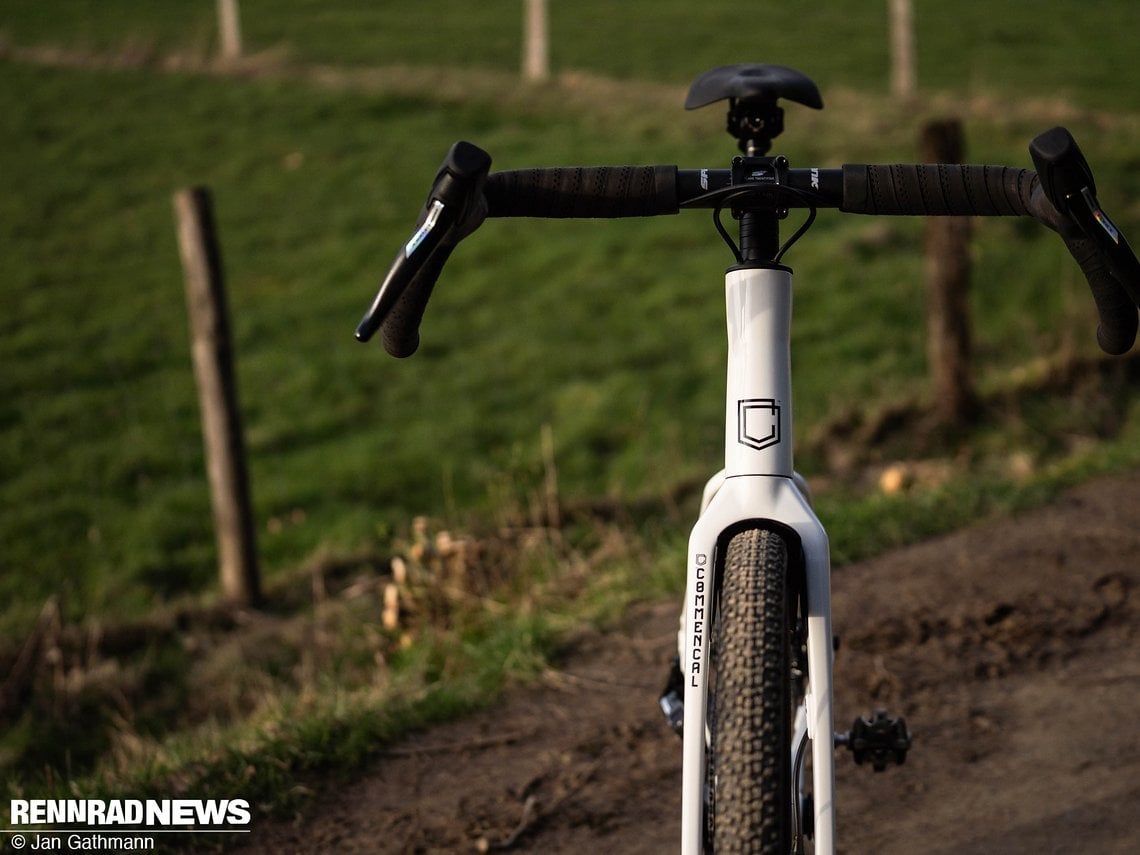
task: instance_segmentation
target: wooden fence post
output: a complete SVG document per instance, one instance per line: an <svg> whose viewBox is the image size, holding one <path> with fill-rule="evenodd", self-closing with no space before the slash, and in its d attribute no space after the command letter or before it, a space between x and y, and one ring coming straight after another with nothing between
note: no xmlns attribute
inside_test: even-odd
<svg viewBox="0 0 1140 855"><path fill-rule="evenodd" d="M888 0L890 10L890 32L892 67L891 78L891 93L899 100L906 101L914 96L917 86L916 57L912 0Z"/></svg>
<svg viewBox="0 0 1140 855"><path fill-rule="evenodd" d="M972 333L969 309L971 270L970 245L971 221L964 217L928 217L925 223L925 275L927 287L928 355L937 416L945 424L961 424L976 412L977 404L970 367ZM964 155L964 134L960 120L931 120L921 129L920 144L923 161L930 163L962 163Z"/></svg>
<svg viewBox="0 0 1140 855"><path fill-rule="evenodd" d="M219 557L220 580L224 598L235 605L256 606L261 597L255 536L243 436L239 410L220 248L216 236L211 195L206 187L177 191L174 202L190 325L193 365L199 395L204 442Z"/></svg>
<svg viewBox="0 0 1140 855"><path fill-rule="evenodd" d="M524 0L524 23L523 74L525 79L532 82L540 82L549 79L549 46L547 5L546 0Z"/></svg>
<svg viewBox="0 0 1140 855"><path fill-rule="evenodd" d="M242 41L238 0L217 0L220 41L222 58L229 60L234 60L240 58L242 54Z"/></svg>

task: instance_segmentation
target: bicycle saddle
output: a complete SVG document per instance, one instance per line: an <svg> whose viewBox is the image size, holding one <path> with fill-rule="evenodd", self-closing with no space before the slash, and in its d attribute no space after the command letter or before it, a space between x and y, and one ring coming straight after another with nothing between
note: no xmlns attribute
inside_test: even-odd
<svg viewBox="0 0 1140 855"><path fill-rule="evenodd" d="M779 65L757 64L736 64L722 66L705 72L692 83L684 107L691 110L729 98L741 101L774 101L780 97L817 109L824 107L821 96L815 83L804 74L794 69Z"/></svg>

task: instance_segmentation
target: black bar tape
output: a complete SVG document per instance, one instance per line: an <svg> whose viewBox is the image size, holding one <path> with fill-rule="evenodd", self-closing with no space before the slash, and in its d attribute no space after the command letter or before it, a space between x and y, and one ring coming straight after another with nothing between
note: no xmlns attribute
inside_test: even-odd
<svg viewBox="0 0 1140 855"><path fill-rule="evenodd" d="M572 167L531 169L500 172L489 175L484 190L488 206L488 217L585 218L613 218L651 216L677 213L679 209L677 194L677 170L675 166Z"/></svg>
<svg viewBox="0 0 1140 855"><path fill-rule="evenodd" d="M877 215L957 216L1031 215L1031 197L1038 180L1035 171L1001 166L944 164L848 165L843 165L843 202L840 208L844 212Z"/></svg>

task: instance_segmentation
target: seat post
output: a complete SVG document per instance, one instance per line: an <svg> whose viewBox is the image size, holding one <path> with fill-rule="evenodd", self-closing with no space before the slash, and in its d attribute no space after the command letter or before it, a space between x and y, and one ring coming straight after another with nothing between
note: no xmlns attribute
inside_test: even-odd
<svg viewBox="0 0 1140 855"><path fill-rule="evenodd" d="M734 183L765 182L780 183L782 168L786 168L786 159L766 157L772 145L772 140L784 130L784 111L778 104L774 93L746 98L729 97L727 130L735 139L744 156L733 161ZM783 213L771 207L766 208L733 210L740 220L740 251L744 264L771 265L779 251L779 221Z"/></svg>
<svg viewBox="0 0 1140 855"><path fill-rule="evenodd" d="M784 66L761 64L738 64L718 67L704 73L692 83L685 104L686 109L695 109L723 100L728 100L727 132L734 137L743 156L733 161L733 184L754 183L780 184L787 164L784 158L766 158L772 142L784 129L784 112L777 102L781 97L817 110L823 107L823 102L815 82L800 72ZM740 219L740 254L744 265L764 266L771 265L780 251L779 222L787 213L771 206L766 208L733 208L733 214Z"/></svg>

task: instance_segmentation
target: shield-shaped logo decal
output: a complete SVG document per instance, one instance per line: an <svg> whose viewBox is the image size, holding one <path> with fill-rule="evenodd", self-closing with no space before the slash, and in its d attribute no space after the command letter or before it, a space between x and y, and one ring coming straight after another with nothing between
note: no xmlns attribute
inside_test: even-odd
<svg viewBox="0 0 1140 855"><path fill-rule="evenodd" d="M747 399L738 401L738 440L741 444L757 450L762 450L778 444L781 440L780 409L778 402L772 399Z"/></svg>

